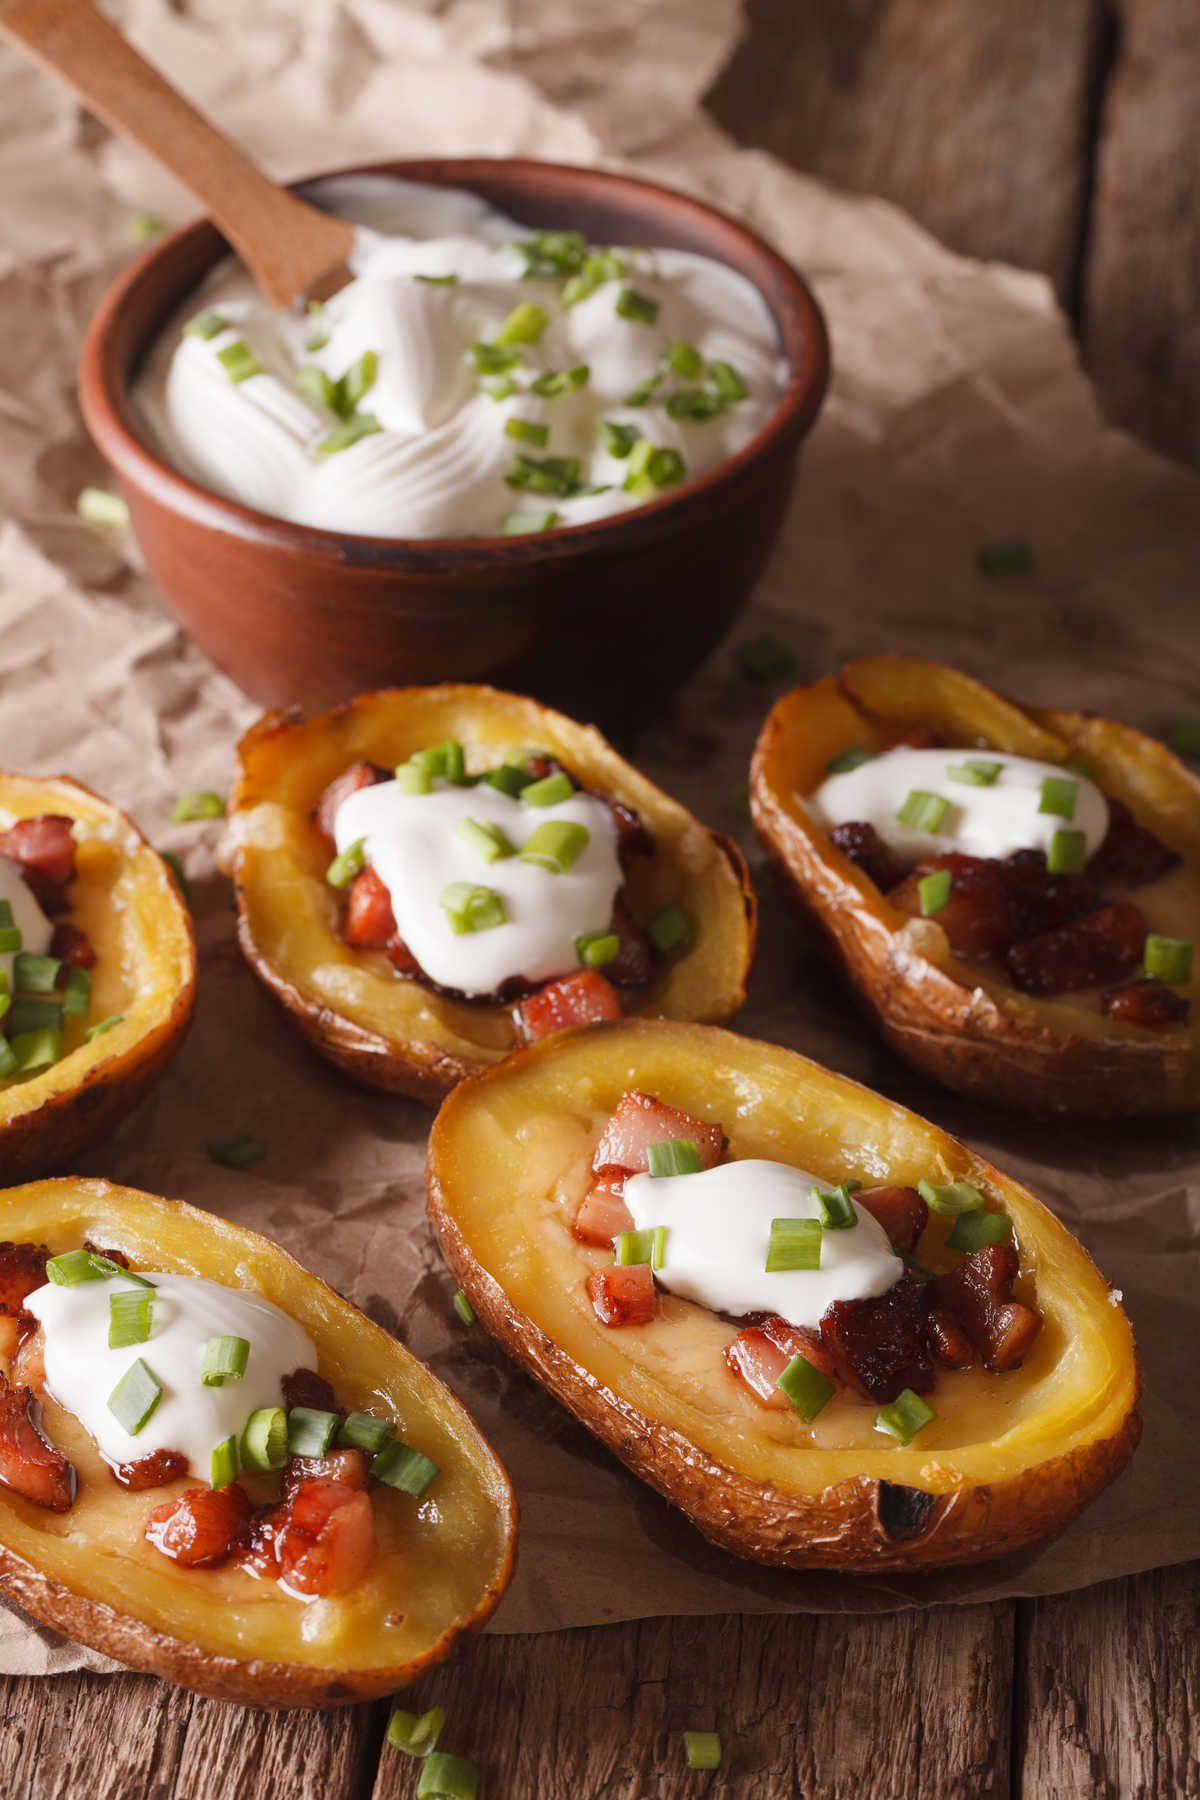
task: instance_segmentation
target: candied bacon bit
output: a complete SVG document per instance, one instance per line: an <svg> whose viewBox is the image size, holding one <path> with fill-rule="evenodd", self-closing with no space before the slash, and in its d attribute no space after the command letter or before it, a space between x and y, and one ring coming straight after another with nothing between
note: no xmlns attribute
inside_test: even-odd
<svg viewBox="0 0 1200 1800"><path fill-rule="evenodd" d="M926 1341L926 1318L919 1288L906 1274L887 1293L875 1298L835 1302L826 1310L821 1322L822 1339L843 1382L875 1400L891 1402L907 1387L920 1394L933 1385L933 1372Z"/></svg>
<svg viewBox="0 0 1200 1800"><path fill-rule="evenodd" d="M1022 1361L1041 1327L1041 1316L1033 1309L1012 1299L1012 1286L1020 1268L1017 1252L1012 1244L988 1245L965 1256L956 1269L938 1276L929 1284L928 1295L935 1314L944 1313L961 1328L980 1355L986 1368L995 1372L1011 1369Z"/></svg>
<svg viewBox="0 0 1200 1800"><path fill-rule="evenodd" d="M427 979L419 963L403 939L396 933L388 939L386 947L388 959L399 974L408 978Z"/></svg>
<svg viewBox="0 0 1200 1800"><path fill-rule="evenodd" d="M971 1367L975 1360L975 1349L970 1339L960 1325L946 1313L934 1310L929 1314L928 1327L928 1336L930 1348L936 1360L944 1366L954 1369L963 1369Z"/></svg>
<svg viewBox="0 0 1200 1800"><path fill-rule="evenodd" d="M72 832L73 820L65 816L48 814L33 818L22 819L0 835L0 856L17 864L28 886L45 911L61 910L65 897L65 889L74 878L76 847Z"/></svg>
<svg viewBox="0 0 1200 1800"><path fill-rule="evenodd" d="M87 935L79 928L67 921L60 921L54 928L49 948L49 954L69 966L90 970L96 963L96 953Z"/></svg>
<svg viewBox="0 0 1200 1800"><path fill-rule="evenodd" d="M653 1275L648 1263L624 1266L614 1266L592 1273L587 1280L587 1291L594 1310L601 1323L611 1327L646 1324L654 1318L656 1305Z"/></svg>
<svg viewBox="0 0 1200 1800"><path fill-rule="evenodd" d="M1101 1000L1102 1009L1106 1015L1122 1022L1153 1030L1166 1029L1186 1022L1190 1013L1190 1001L1156 978L1147 977L1103 993Z"/></svg>
<svg viewBox="0 0 1200 1800"><path fill-rule="evenodd" d="M916 1189L902 1186L882 1186L855 1192L852 1199L873 1216L883 1229L896 1250L911 1254L915 1249L928 1221L928 1206Z"/></svg>
<svg viewBox="0 0 1200 1800"><path fill-rule="evenodd" d="M354 877L347 890L342 929L343 938L352 947L362 949L384 949L397 931L389 891L375 869L367 867Z"/></svg>
<svg viewBox="0 0 1200 1800"><path fill-rule="evenodd" d="M46 1264L50 1254L46 1246L30 1242L0 1242L0 1315L16 1317L22 1313L25 1299L46 1282Z"/></svg>
<svg viewBox="0 0 1200 1800"><path fill-rule="evenodd" d="M841 1386L834 1359L822 1340L820 1332L792 1325L779 1317L770 1317L761 1324L744 1328L724 1352L725 1361L732 1374L744 1384L758 1404L777 1410L787 1409L791 1404L777 1386L778 1379L796 1355L801 1356L836 1385Z"/></svg>
<svg viewBox="0 0 1200 1800"><path fill-rule="evenodd" d="M375 1556L376 1543L373 1510L369 1493L343 1480L319 1478L301 1479L281 1504L256 1517L241 1561L261 1574L272 1575L297 1592L321 1596L344 1592L361 1582Z"/></svg>
<svg viewBox="0 0 1200 1800"><path fill-rule="evenodd" d="M159 1450L138 1460L110 1465L113 1477L121 1485L132 1490L141 1491L164 1485L187 1474L189 1466L186 1456L173 1450Z"/></svg>
<svg viewBox="0 0 1200 1800"><path fill-rule="evenodd" d="M338 810L345 800L361 789L390 779L389 771L364 760L352 764L327 785L311 815L318 830L332 847L335 840L335 823Z"/></svg>
<svg viewBox="0 0 1200 1800"><path fill-rule="evenodd" d="M337 1483L350 1488L366 1491L369 1484L368 1460L362 1451L352 1447L332 1451L321 1457L290 1457L283 1474L283 1492L286 1501L304 1483L315 1480Z"/></svg>
<svg viewBox="0 0 1200 1800"><path fill-rule="evenodd" d="M647 1172L648 1152L652 1145L670 1140L689 1139L695 1143L703 1168L711 1168L719 1162L725 1147L725 1136L721 1124L708 1124L643 1092L632 1090L625 1093L605 1126L593 1157L593 1170L597 1172L609 1166L632 1172Z"/></svg>
<svg viewBox="0 0 1200 1800"><path fill-rule="evenodd" d="M1155 880L1178 864L1181 858L1146 828L1140 825L1123 803L1109 797L1109 823L1105 838L1087 865L1087 871L1095 880L1123 887L1136 887Z"/></svg>
<svg viewBox="0 0 1200 1800"><path fill-rule="evenodd" d="M945 933L953 952L970 959L986 959L1000 956L1009 945L1010 933L1006 887L1001 864L959 853L948 853L921 860L888 895L889 903L910 916L921 917L920 882L928 874L947 869L951 874L952 886L949 901L932 916Z"/></svg>
<svg viewBox="0 0 1200 1800"><path fill-rule="evenodd" d="M305 1407L321 1411L337 1411L335 1391L328 1381L313 1370L300 1368L284 1376L281 1383L284 1406L289 1410L296 1407Z"/></svg>
<svg viewBox="0 0 1200 1800"><path fill-rule="evenodd" d="M1052 875L1048 873L1044 852L1034 849L1023 849L1012 853L1000 864L1007 893L1010 938L1015 940L1037 935L1056 928L1099 908L1103 903L1095 882L1087 875Z"/></svg>
<svg viewBox="0 0 1200 1800"><path fill-rule="evenodd" d="M585 969L542 986L519 1002L515 1009L516 1019L530 1042L571 1026L623 1017L620 999L612 985L598 970Z"/></svg>
<svg viewBox="0 0 1200 1800"><path fill-rule="evenodd" d="M844 855L884 892L894 889L903 880L904 870L899 860L870 824L862 821L851 821L831 828L830 839Z"/></svg>
<svg viewBox="0 0 1200 1800"><path fill-rule="evenodd" d="M86 1250L103 1257L124 1269L129 1269L131 1265L128 1256L122 1251L105 1247L85 1237L82 1247Z"/></svg>
<svg viewBox="0 0 1200 1800"><path fill-rule="evenodd" d="M185 1568L215 1567L226 1562L245 1541L253 1507L244 1489L236 1482L219 1489L191 1488L151 1511L143 1527L146 1540L163 1555Z"/></svg>
<svg viewBox="0 0 1200 1800"><path fill-rule="evenodd" d="M622 892L615 898L609 930L620 939L620 949L616 958L604 966L603 973L610 982L621 985L639 985L649 981L653 972L653 950L648 935L636 922Z"/></svg>
<svg viewBox="0 0 1200 1800"><path fill-rule="evenodd" d="M620 1233L634 1229L634 1221L623 1200L625 1172L621 1170L606 1170L599 1174L579 1208L573 1224L573 1233L578 1240L594 1247L611 1248L614 1238Z"/></svg>
<svg viewBox="0 0 1200 1800"><path fill-rule="evenodd" d="M1012 945L1007 956L1007 970L1015 987L1033 996L1047 996L1117 982L1130 973L1140 960L1146 934L1146 922L1138 906L1118 902L1063 926Z"/></svg>
<svg viewBox="0 0 1200 1800"><path fill-rule="evenodd" d="M617 832L617 856L622 871L627 874L631 866L638 858L653 854L654 839L635 810L605 794L593 795L606 805L612 815Z"/></svg>
<svg viewBox="0 0 1200 1800"><path fill-rule="evenodd" d="M75 1497L76 1477L72 1464L48 1442L41 1430L40 1407L29 1387L12 1385L0 1374L0 1482L24 1498L45 1509L61 1513L69 1509Z"/></svg>

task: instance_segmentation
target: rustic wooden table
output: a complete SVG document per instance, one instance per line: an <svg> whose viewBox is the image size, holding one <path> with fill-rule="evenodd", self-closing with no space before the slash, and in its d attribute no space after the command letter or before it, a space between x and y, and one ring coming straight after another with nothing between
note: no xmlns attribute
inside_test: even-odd
<svg viewBox="0 0 1200 1800"><path fill-rule="evenodd" d="M532 1638L488 1638L410 1694L407 1706L445 1705L448 1746L480 1760L491 1800L658 1800L699 1792L772 1800L785 1796L1200 1795L1200 1564L1117 1582L1063 1598L870 1617L668 1619ZM891 196L957 248L1046 270L1079 328L1085 353L1111 414L1189 461L1200 457L1200 317L1194 299L1200 236L1200 150L1194 124L1200 81L1200 4L1191 0L772 0L749 0L747 36L709 95L710 110L732 134L841 184ZM146 1678L70 1676L0 1683L0 1796L239 1800L411 1796L418 1766L384 1745L385 1704L326 1715L263 1715L200 1700ZM727 1755L720 1776L688 1775L679 1743L683 1727L719 1727Z"/></svg>

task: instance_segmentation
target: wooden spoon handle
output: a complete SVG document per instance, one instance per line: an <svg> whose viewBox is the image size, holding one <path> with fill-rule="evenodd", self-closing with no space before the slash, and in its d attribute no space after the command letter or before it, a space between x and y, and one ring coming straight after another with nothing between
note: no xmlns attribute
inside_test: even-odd
<svg viewBox="0 0 1200 1800"><path fill-rule="evenodd" d="M270 181L249 158L220 133L165 80L88 0L0 0L0 28L76 91L90 111L150 153L192 191L249 268L270 302L286 306L324 276L324 291L341 283L329 273L345 263L354 244L354 227L319 211Z"/></svg>

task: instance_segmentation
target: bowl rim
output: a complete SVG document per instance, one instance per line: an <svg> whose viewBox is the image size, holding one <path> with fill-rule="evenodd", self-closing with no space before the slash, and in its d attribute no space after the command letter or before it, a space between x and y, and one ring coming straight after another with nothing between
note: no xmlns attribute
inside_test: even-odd
<svg viewBox="0 0 1200 1800"><path fill-rule="evenodd" d="M89 323L80 356L77 388L87 431L122 481L190 522L255 544L347 566L430 574L495 566L498 559L517 567L610 548L628 550L671 531L688 505L709 503L778 447L806 435L821 409L830 377L829 335L821 308L804 277L764 238L732 215L679 189L618 170L525 157L401 157L340 166L287 183L296 192L337 179L378 176L472 190L472 181L502 175L546 181L561 194L582 179L594 188L628 194L711 226L739 240L789 297L797 323L789 334L760 277L746 276L758 290L778 329L788 376L777 406L747 444L705 473L632 510L536 534L425 538L367 536L292 522L221 496L180 473L155 451L136 428L130 394L131 358L114 359L113 344L127 306L153 277L159 260L211 235L215 251L194 286L204 279L228 246L209 217L202 214L150 247L108 286ZM182 303L178 293L158 326ZM140 356L153 334L135 348Z"/></svg>

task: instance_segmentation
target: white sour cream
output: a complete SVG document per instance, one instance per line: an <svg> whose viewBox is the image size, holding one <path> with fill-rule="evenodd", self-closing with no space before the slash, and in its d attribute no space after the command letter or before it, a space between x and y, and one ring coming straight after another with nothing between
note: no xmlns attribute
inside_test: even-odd
<svg viewBox="0 0 1200 1800"><path fill-rule="evenodd" d="M151 1335L146 1342L117 1349L108 1348L110 1294L133 1285L117 1278L85 1282L68 1287L48 1283L29 1296L24 1305L43 1324L46 1389L59 1404L78 1417L105 1457L115 1463L139 1460L159 1450L174 1450L187 1456L193 1478L210 1480L212 1451L228 1436L240 1436L252 1411L282 1405L282 1378L298 1368L316 1369L316 1349L304 1329L271 1302L254 1293L228 1287L208 1279L144 1271L154 1286ZM108 1400L124 1373L140 1356L164 1390L156 1409L136 1437L127 1432L109 1408ZM201 1371L207 1339L224 1335L243 1336L251 1346L245 1376L216 1388L201 1384Z"/></svg>
<svg viewBox="0 0 1200 1800"><path fill-rule="evenodd" d="M829 776L810 798L810 807L828 828L858 820L872 825L881 839L906 863L945 852L961 852L978 858L999 859L1024 848L1047 851L1056 831L1066 828L1084 832L1088 858L1098 849L1108 829L1108 805L1100 789L1086 777L1052 764L991 750L919 749L900 746L845 772ZM936 794L951 803L935 832L920 831L901 823L896 815L913 790ZM1042 782L1049 777L1075 784L1074 809L1071 818L1040 811ZM952 778L948 771L972 760L1001 765L999 774L991 785L969 785Z"/></svg>
<svg viewBox="0 0 1200 1800"><path fill-rule="evenodd" d="M0 857L0 900L6 900L11 908L14 926L21 931L23 952L42 955L49 950L53 929L16 864L7 858ZM14 953L2 953L0 957L0 972L4 975L10 994L12 990Z"/></svg>
<svg viewBox="0 0 1200 1800"><path fill-rule="evenodd" d="M510 515L556 513L564 526L627 510L641 501L622 487L629 466L603 447L601 420L631 425L656 446L680 452L692 477L707 471L743 447L775 410L786 378L773 321L760 293L740 274L713 260L674 250L627 253L628 273L567 308L557 281L524 277L525 261L512 247L533 234L465 194L392 181L373 184L392 200L392 232L359 228L353 279L316 318L271 309L238 265L226 263L169 326L136 385L136 404L152 441L170 463L213 491L283 519L353 534L422 538L499 534ZM676 339L692 344L706 363L729 362L749 394L705 421L671 418L664 404L671 392L700 383L667 371L649 404L630 408L625 398L662 365L662 353ZM336 381L368 351L377 357L377 375L359 410L374 415L382 429L333 454L315 454L338 419L296 386L298 370L311 364ZM469 354L473 342L493 343L510 312L525 301L544 306L551 320L537 343L519 345L520 365L509 371L519 390L497 401ZM567 498L514 491L505 483L517 455L578 458L581 487L606 491ZM529 391L538 375L588 366L588 383L555 399ZM658 303L652 326L620 316L615 301L626 284ZM219 355L241 340L263 370L235 383ZM184 323L204 309L215 310L228 326L208 339L181 334ZM515 440L504 428L515 418L549 430L543 446ZM364 184L343 184L342 209L362 217ZM441 285L418 277L455 277Z"/></svg>
<svg viewBox="0 0 1200 1800"><path fill-rule="evenodd" d="M773 1218L820 1218L811 1189L826 1185L804 1170L769 1160L752 1159L725 1163L696 1174L668 1177L634 1176L625 1183L624 1201L638 1229L666 1226L665 1258L654 1277L666 1290L714 1310L738 1317L757 1312L777 1314L795 1326L815 1327L832 1303L883 1295L905 1272L879 1222L856 1204L857 1228L823 1232L820 1267L816 1270L767 1273L765 1266Z"/></svg>
<svg viewBox="0 0 1200 1800"><path fill-rule="evenodd" d="M345 800L337 812L335 834L339 853L363 839L366 859L388 889L399 935L433 982L469 994L489 994L517 976L535 983L580 967L575 940L583 932L607 930L622 874L617 854L617 831L609 808L595 797L578 792L554 806L529 806L485 784L460 788L436 782L430 794L407 794L393 780L360 790ZM465 819L499 828L518 852L542 823L560 820L581 824L590 835L585 848L567 872L556 874L513 855L488 863L456 834L456 826ZM439 898L445 888L460 881L495 889L504 900L507 922L487 930L455 934Z"/></svg>

